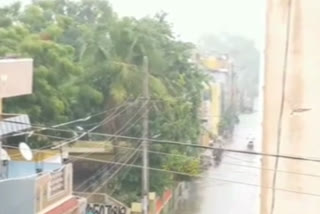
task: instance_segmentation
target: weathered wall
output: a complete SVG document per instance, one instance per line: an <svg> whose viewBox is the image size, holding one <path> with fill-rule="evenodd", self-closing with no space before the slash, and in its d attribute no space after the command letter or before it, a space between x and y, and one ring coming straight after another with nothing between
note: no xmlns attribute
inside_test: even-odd
<svg viewBox="0 0 320 214"><path fill-rule="evenodd" d="M37 213L47 209L51 206L58 206L61 201L68 198L72 195L72 165L68 164L61 169L55 171L37 178L36 184L37 208Z"/></svg>
<svg viewBox="0 0 320 214"><path fill-rule="evenodd" d="M13 97L22 95L31 94L33 85L33 59L2 59L0 62L0 83L1 81L0 90L0 97L3 98Z"/></svg>
<svg viewBox="0 0 320 214"><path fill-rule="evenodd" d="M279 154L320 158L320 133L318 129L320 116L320 101L319 97L320 87L320 39L320 0L291 0L291 14L289 14L289 0L268 0L267 27L265 89L264 105L263 152L276 154L279 147ZM299 214L303 213L314 214L320 213L320 178L308 175L301 175L302 173L316 175L320 175L320 163L297 160L279 159L278 170L290 171L301 174L266 171L262 171L261 214ZM275 168L275 158L263 157L263 168ZM288 48L287 67L285 63L286 41L288 37ZM281 107L282 93L281 94L284 85L284 97L283 108ZM274 177L276 190L272 190ZM280 137L280 144L278 144L278 133ZM283 110L282 118L280 114L282 108ZM272 213L272 203L275 207ZM308 109L302 112L301 109ZM287 28L289 33L287 36Z"/></svg>
<svg viewBox="0 0 320 214"><path fill-rule="evenodd" d="M0 214L20 214L35 213L35 198L33 197L35 194L35 180L34 176L29 178L13 179L0 181Z"/></svg>

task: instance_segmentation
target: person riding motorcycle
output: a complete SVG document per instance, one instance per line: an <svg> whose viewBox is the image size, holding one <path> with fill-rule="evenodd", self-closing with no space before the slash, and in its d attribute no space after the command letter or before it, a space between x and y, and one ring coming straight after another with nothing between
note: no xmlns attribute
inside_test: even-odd
<svg viewBox="0 0 320 214"><path fill-rule="evenodd" d="M222 143L222 139L220 136L217 140L217 148L219 149L214 149L213 153L214 159L217 165L217 163L220 163L222 156L223 150L222 150L223 148Z"/></svg>
<svg viewBox="0 0 320 214"><path fill-rule="evenodd" d="M219 145L219 149L216 150L215 159L215 161L221 161L222 154L223 152L222 147L223 146Z"/></svg>
<svg viewBox="0 0 320 214"><path fill-rule="evenodd" d="M254 139L252 138L250 138L248 142L247 147L249 149L253 149L254 145Z"/></svg>

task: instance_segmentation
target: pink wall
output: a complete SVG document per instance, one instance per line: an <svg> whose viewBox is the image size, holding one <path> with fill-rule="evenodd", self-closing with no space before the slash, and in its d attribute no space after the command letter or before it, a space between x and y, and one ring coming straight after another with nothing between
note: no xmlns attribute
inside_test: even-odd
<svg viewBox="0 0 320 214"><path fill-rule="evenodd" d="M0 97L5 98L23 95L30 94L32 93L33 71L33 59L4 59L0 61Z"/></svg>

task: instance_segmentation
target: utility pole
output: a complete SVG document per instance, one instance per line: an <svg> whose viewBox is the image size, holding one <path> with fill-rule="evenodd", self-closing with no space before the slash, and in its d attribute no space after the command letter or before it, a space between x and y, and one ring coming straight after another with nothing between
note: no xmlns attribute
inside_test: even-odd
<svg viewBox="0 0 320 214"><path fill-rule="evenodd" d="M144 102L143 123L143 139L142 143L143 151L143 160L142 181L142 191L143 199L142 197L143 203L143 214L148 214L149 212L149 196L148 198L149 192L149 170L148 172L149 164L148 150L149 144L148 140L149 126L148 122L149 120L149 105L148 107L149 101L149 65L147 56L144 56L143 59L144 83L143 81L143 92L145 103Z"/></svg>

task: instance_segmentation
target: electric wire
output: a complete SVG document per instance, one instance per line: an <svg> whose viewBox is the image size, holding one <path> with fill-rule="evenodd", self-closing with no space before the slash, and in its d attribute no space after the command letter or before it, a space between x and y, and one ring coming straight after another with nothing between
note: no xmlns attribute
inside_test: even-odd
<svg viewBox="0 0 320 214"><path fill-rule="evenodd" d="M115 114L116 112L121 106L118 106L116 111L112 113L112 114L103 120L97 125L91 129L85 132L82 132L82 134L73 138L64 138L64 140L68 140L69 143L71 143L75 141L80 139L87 134L91 132L90 131L95 129L105 124L111 120L112 120L118 116L125 111L128 107L132 105L137 104L137 100L134 100L136 101L128 105L121 111L116 114ZM50 146L44 146L40 148L37 150L47 149L52 147ZM90 155L90 153L87 153L86 156ZM62 151L61 151L61 155L62 155ZM60 146L60 151L61 149L61 147ZM127 122L126 124L128 124ZM61 138L60 136L59 138ZM54 147L53 149L55 149ZM131 123L131 120L130 121Z"/></svg>
<svg viewBox="0 0 320 214"><path fill-rule="evenodd" d="M147 140L154 143L159 143L176 145L187 146L200 149L213 149L225 151L233 153L238 153L254 155L262 156L275 157L279 157L279 158L296 160L305 161L316 162L320 162L320 158L318 157L311 157L299 156L288 154L276 154L259 152L243 150L232 149L220 148L205 146L194 143L186 143L177 141L147 138L145 139L140 137L136 137L123 135L108 134L96 132L91 132L92 136L93 135L108 137L115 137L124 139L139 140ZM74 130L72 131L63 129L51 128L49 129L52 130L64 132L73 132L82 133L86 134L87 132L80 131ZM57 148L68 144L73 142L74 140L69 141L71 142L65 142L61 144L54 147L52 148Z"/></svg>
<svg viewBox="0 0 320 214"><path fill-rule="evenodd" d="M227 165L238 166L247 168L251 168L259 170L271 171L275 171L275 169L261 167L250 165L240 164L228 162L222 160L221 164ZM199 160L201 158L199 157L192 157L185 155L176 154L151 150L147 151L152 154L155 154L165 156L169 156L185 158L191 158L195 160ZM283 173L296 175L312 177L320 178L320 175L316 174L306 173L301 173L292 171L282 170L277 170L278 172ZM132 150L136 151L136 148L129 147L123 146L115 146L113 147L122 148L128 150ZM210 159L215 159L212 157L210 157ZM141 149L138 151L142 151Z"/></svg>
<svg viewBox="0 0 320 214"><path fill-rule="evenodd" d="M267 189L273 189L277 191L287 192L289 193L305 195L317 197L320 197L320 194L311 193L298 191L281 188L272 187L264 186L257 184L255 184L244 182L233 180L221 178L214 177L210 176L211 177L207 177L200 175L196 175L188 173L179 172L179 171L168 170L160 168L147 167L150 170L164 172L173 174L182 175L198 178L208 178L213 180L231 183L249 186ZM75 159L79 159L83 160L92 161L103 163L109 163L113 164L126 166L136 168L141 168L144 166L140 165L132 164L127 164L119 162L103 160L98 159L94 158L81 157L77 156L70 156ZM6 146L8 147L12 147L14 146ZM17 148L17 147L13 147L15 148Z"/></svg>
<svg viewBox="0 0 320 214"><path fill-rule="evenodd" d="M259 170L272 171L274 172L276 170L271 168L266 168L257 166L242 164L233 163L224 161L222 161L221 164L226 165L241 166L239 167L251 168ZM200 159L200 157L192 157L185 155L176 154L164 152L161 152L153 150L149 150L149 153L154 154L170 156L176 157L191 158L195 159L196 160ZM308 173L301 173L292 171L282 170L277 170L278 172L283 173L296 175L312 177L316 177L319 178L320 176L320 175L316 174ZM113 147L129 150L134 151L138 150L137 149L132 147L126 146L121 146L113 145ZM234 158L234 157L227 154L225 154L223 155L230 158ZM103 144L106 142L98 142L95 144ZM243 159L237 158L235 159L238 160L244 161ZM89 154L87 155L83 155L86 156L91 155ZM210 159L213 159L213 157L210 157ZM141 149L138 151L142 151ZM135 121L134 125L136 123Z"/></svg>
<svg viewBox="0 0 320 214"><path fill-rule="evenodd" d="M122 181L130 171L131 169L131 167L127 167L127 170L124 174L120 180L118 180L118 182L122 182ZM112 190L108 191L108 195L111 197L113 196L117 188L116 184L115 186ZM133 158L135 159L131 161L131 163L135 163L138 159L140 157L138 152L137 154L136 152L136 157ZM138 150L141 151L141 149Z"/></svg>
<svg viewBox="0 0 320 214"><path fill-rule="evenodd" d="M129 119L116 133L121 133L119 132L125 131L125 132L127 131L137 123L141 118L141 116L138 118L137 118L135 122L131 123L132 120L138 115L139 115L140 112L143 108L144 110L144 107L146 103L144 103L134 115L134 116ZM88 178L87 180L82 183L78 186L77 185L77 189L79 189L88 182L91 178ZM101 170L101 172L97 174L99 175L105 173L104 170ZM112 138L110 138L109 141L112 141ZM91 155L87 153L86 156ZM93 176L97 176L96 174ZM130 125L128 128L129 123ZM114 167L113 165L112 169ZM128 153L127 156L129 153L128 151ZM124 157L126 157L125 155ZM111 168L110 170L112 170Z"/></svg>
<svg viewBox="0 0 320 214"><path fill-rule="evenodd" d="M122 111L118 112L117 111L121 108L125 106L123 105L118 106L112 109L115 110L109 115L101 121L95 126L87 131L83 131L81 136L72 137L72 138L55 137L56 139L61 138L59 139L67 140L71 143L75 141L80 139L87 134L88 134L94 130L104 125L110 121L114 119L120 115L125 111L132 105L132 106L138 103L136 99L135 101L127 105ZM45 146L40 149L50 148L52 146ZM72 131L72 133L76 133L78 134L80 132L74 131ZM40 134L34 134L37 135L42 135ZM48 134L47 136L49 136Z"/></svg>
<svg viewBox="0 0 320 214"><path fill-rule="evenodd" d="M141 118L141 117L136 120L135 122L131 123L129 127L126 126L131 122L132 119L136 117L141 109L143 109L144 106L142 106L133 117L129 120L127 122L122 128L118 130L118 133L123 131L124 128L126 128L125 132L126 131L135 125ZM85 184L92 179L90 178L94 176L95 176L106 173L106 171L111 170L112 170L115 165L113 165L111 169L106 170L104 169L92 176L87 179L81 184L78 187L77 185L77 189L79 189ZM127 157L128 154L130 154L130 151L128 151L126 155L125 154L124 158ZM88 156L89 155L87 152L85 156ZM114 146L112 147L117 147L117 148L121 146ZM97 143L100 144L101 144L101 142ZM111 137L110 141L112 139Z"/></svg>
<svg viewBox="0 0 320 214"><path fill-rule="evenodd" d="M288 0L288 4L287 5L288 7L286 25L285 42L284 55L284 59L282 71L282 81L281 96L280 109L278 121L276 149L277 156L280 152L282 133L283 118L284 110L284 106L286 94L287 74L289 56L290 40L292 12L292 8L293 0ZM274 189L272 190L272 194L271 207L270 214L274 213L276 193ZM272 187L275 187L277 182L277 172L276 170L273 174ZM276 157L274 168L277 170L278 169L279 161L279 157Z"/></svg>
<svg viewBox="0 0 320 214"><path fill-rule="evenodd" d="M53 147L53 149L56 149L64 146L65 145L69 144L75 141L80 139L87 134L91 132L104 125L110 121L114 119L121 114L127 110L127 107L128 108L132 105L134 105L132 104L127 106L126 107L126 108L125 108L110 118L107 118L101 122L97 125L85 132L81 132L83 133L79 135L81 136L75 137L75 138L68 141L62 143L58 145ZM136 102L135 103L136 105Z"/></svg>
<svg viewBox="0 0 320 214"><path fill-rule="evenodd" d="M278 191L288 192L290 193L306 195L318 197L320 197L320 195L318 194L304 192L292 190L290 190L282 188L268 187L260 185L237 181L226 179L213 177L209 176L211 177L206 177L213 180L221 181L226 182L233 183L250 186L257 187L259 187L267 189L274 189ZM110 163L114 164L127 166L137 168L141 168L144 166L132 164L128 164L124 163L111 161L101 160L93 158L88 158L73 156L76 159L81 159L90 161L94 161L104 163ZM158 168L149 167L150 170L164 172L175 174L183 175L192 177L203 178L207 178L205 177L200 175L195 175L187 173L180 172L171 170L169 170Z"/></svg>
<svg viewBox="0 0 320 214"><path fill-rule="evenodd" d="M129 161L136 155L138 151L142 146L141 142L140 144L136 150L136 151L131 154L126 160L125 162L115 162L111 164L120 165L120 167L109 177L99 186L103 186L107 184L122 168L122 167L127 166ZM95 190L90 193L87 197L88 198L89 198L98 191L99 188L96 188ZM114 164L116 163L121 163L119 164ZM131 162L130 166L132 164Z"/></svg>
<svg viewBox="0 0 320 214"><path fill-rule="evenodd" d="M41 128L38 129L40 130L32 130L31 132L40 132L45 130L49 127L50 128L56 128L69 125L72 124L80 122L83 122L89 120L93 118L111 111L116 110L122 107L127 104L129 103L127 102L125 102L120 105L107 110L102 111L94 114L88 115L86 117L80 118L66 122L50 126L45 126ZM30 131L25 131L23 132L18 132L19 135L23 134L27 134L30 133ZM16 121L8 121L4 120L5 123L11 123ZM10 137L13 135L8 135L5 137ZM0 114L1 115L9 115L7 114ZM16 133L12 136L14 136L18 133Z"/></svg>
<svg viewBox="0 0 320 214"><path fill-rule="evenodd" d="M280 191L292 193L296 194L307 195L311 196L320 197L320 194L316 194L312 193L298 191L285 189L286 188L278 188L268 187L256 184L254 184L238 181L220 178L213 177L209 176L211 177L206 177L213 180L221 181L226 182L239 184L243 185L256 187L261 188L270 189L274 189L278 191ZM189 173L185 173L176 171L163 169L159 168L148 167L149 170L164 172L175 174L183 175L192 177L203 178L207 178L205 177L200 175L194 175ZM142 165L130 164L118 163L120 162L107 161L91 158L83 158L83 159L91 161L95 161L105 163L110 163L128 166L131 167L140 168L144 167Z"/></svg>

